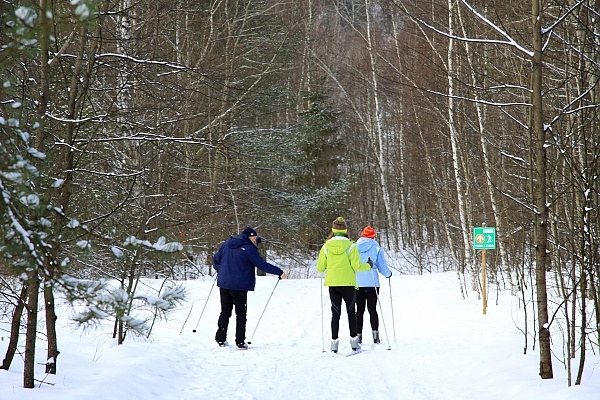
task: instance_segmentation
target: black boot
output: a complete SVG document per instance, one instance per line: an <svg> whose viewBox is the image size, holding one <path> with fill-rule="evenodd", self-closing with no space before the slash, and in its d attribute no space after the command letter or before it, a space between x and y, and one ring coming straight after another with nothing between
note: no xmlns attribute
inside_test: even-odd
<svg viewBox="0 0 600 400"><path fill-rule="evenodd" d="M373 335L373 340L375 344L381 343L379 336L379 334L378 330L374 330L372 331Z"/></svg>

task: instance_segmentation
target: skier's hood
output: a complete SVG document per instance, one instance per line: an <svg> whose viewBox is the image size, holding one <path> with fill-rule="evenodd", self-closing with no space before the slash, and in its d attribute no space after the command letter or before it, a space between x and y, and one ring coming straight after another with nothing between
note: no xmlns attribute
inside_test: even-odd
<svg viewBox="0 0 600 400"><path fill-rule="evenodd" d="M360 237L357 241L356 243L358 247L360 253L366 253L370 251L372 249L377 247L377 245L376 241L370 238L362 237Z"/></svg>
<svg viewBox="0 0 600 400"><path fill-rule="evenodd" d="M243 246L248 244L252 244L246 235L242 234L239 235L231 238L230 239L227 244L227 247L231 249L237 249Z"/></svg>
<svg viewBox="0 0 600 400"><path fill-rule="evenodd" d="M341 236L335 236L326 242L326 249L329 254L338 255L345 253L348 248L352 244L348 238Z"/></svg>

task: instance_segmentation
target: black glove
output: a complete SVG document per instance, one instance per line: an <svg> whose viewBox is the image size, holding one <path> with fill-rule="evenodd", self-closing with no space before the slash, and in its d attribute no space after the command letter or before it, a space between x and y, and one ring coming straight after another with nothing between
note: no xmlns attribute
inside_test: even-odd
<svg viewBox="0 0 600 400"><path fill-rule="evenodd" d="M372 269L373 267L373 262L369 257L367 262L371 267Z"/></svg>

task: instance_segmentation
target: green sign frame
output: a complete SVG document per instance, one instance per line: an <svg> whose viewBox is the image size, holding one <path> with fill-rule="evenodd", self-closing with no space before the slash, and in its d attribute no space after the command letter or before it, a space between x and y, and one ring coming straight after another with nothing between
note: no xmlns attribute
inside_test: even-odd
<svg viewBox="0 0 600 400"><path fill-rule="evenodd" d="M496 227L475 227L473 230L473 244L475 250L485 250L496 249Z"/></svg>

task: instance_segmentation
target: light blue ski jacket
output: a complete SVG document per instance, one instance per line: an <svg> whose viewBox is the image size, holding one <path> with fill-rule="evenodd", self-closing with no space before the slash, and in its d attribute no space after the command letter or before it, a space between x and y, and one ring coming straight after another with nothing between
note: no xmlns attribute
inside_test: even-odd
<svg viewBox="0 0 600 400"><path fill-rule="evenodd" d="M356 244L358 248L361 260L361 262L366 263L370 257L374 265L371 270L366 272L357 272L356 277L357 287L380 287L378 272L387 278L391 277L392 273L388 267L383 251L376 240L370 238L362 237L357 240Z"/></svg>

